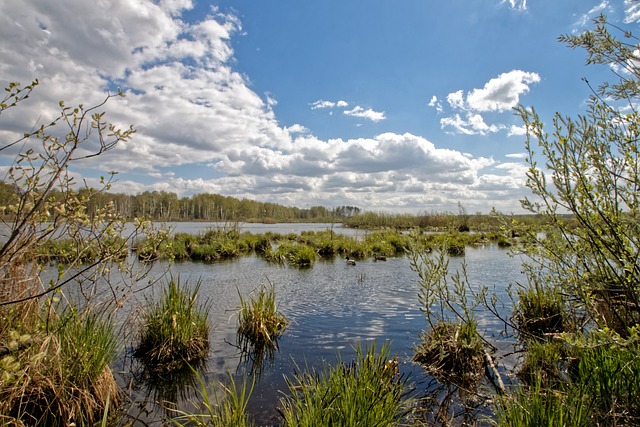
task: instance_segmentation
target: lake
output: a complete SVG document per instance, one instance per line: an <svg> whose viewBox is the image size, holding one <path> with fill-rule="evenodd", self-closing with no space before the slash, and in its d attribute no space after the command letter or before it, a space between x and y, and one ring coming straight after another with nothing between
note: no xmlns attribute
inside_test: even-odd
<svg viewBox="0 0 640 427"><path fill-rule="evenodd" d="M418 301L418 276L411 270L409 258L390 258L385 261L366 260L357 262L355 266L347 265L340 257L333 261L319 261L310 269L301 269L273 264L253 255L231 261L210 263L180 262L172 264L157 261L153 266L151 275L161 275L170 268L171 273L190 283L201 281L200 296L211 303L210 320L213 327L210 335L211 349L209 357L200 371L205 381L213 383L231 373L239 378L252 365L243 361L236 346L236 311L239 306L238 292L245 296L261 285L274 284L280 311L289 319L289 326L279 343L279 349L272 362L266 361L256 384L250 403L250 410L257 425L278 425L280 421L276 409L279 398L288 391L284 378L301 369L322 369L324 363L335 364L338 358L349 363L354 353L353 348L359 344L391 342L391 352L398 357L401 373L409 375L418 389L424 386L425 375L420 368L411 362L414 348L426 323ZM160 401L181 401L181 406L189 406L188 401L194 397L189 388L181 389L177 378L155 379L152 383L142 375L128 348L118 369L121 385L132 393L135 404L130 407L129 416L149 425L161 425L167 413ZM450 258L450 270L456 270L465 261L470 284L479 286L486 285L501 294L509 284L521 281L521 261L495 245L467 247L465 257ZM305 230L325 231L330 224L242 224L242 231L261 233L269 231L285 234ZM481 330L497 336L502 326L488 314L480 311L477 315ZM171 223L176 232L197 233L214 225L209 223ZM162 284L137 297L130 309L144 302L144 298L160 296ZM334 231L361 235L366 232L334 226Z"/></svg>

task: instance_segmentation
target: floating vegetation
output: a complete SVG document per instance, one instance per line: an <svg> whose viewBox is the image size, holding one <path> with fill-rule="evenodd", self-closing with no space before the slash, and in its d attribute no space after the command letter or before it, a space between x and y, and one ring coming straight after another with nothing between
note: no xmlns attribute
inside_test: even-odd
<svg viewBox="0 0 640 427"><path fill-rule="evenodd" d="M275 251L267 251L265 257L268 261L300 267L312 267L316 260L317 255L313 247L303 243L289 241L285 241L280 243L280 244Z"/></svg>
<svg viewBox="0 0 640 427"><path fill-rule="evenodd" d="M284 419L284 424L290 427L303 426L378 426L382 427L400 425L401 419L409 410L410 402L406 397L410 390L406 380L398 374L397 359L390 357L390 345L386 342L377 355L375 343L367 348L357 347L354 361L350 363L341 363L335 366L325 366L323 372L300 373L287 380L290 394L280 400L280 411Z"/></svg>
<svg viewBox="0 0 640 427"><path fill-rule="evenodd" d="M158 301L147 301L148 305L142 316L143 323L135 353L149 369L156 371L170 371L183 368L190 362L206 357L209 349L209 326L207 314L208 306L207 302L198 304L197 299L200 282L195 285L191 291L180 283L179 279L172 278L164 289L162 298Z"/></svg>

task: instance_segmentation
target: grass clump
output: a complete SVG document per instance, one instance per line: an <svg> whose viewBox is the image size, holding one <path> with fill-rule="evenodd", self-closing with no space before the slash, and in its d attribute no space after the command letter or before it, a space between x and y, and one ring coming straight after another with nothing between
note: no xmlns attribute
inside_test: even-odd
<svg viewBox="0 0 640 427"><path fill-rule="evenodd" d="M89 310L79 314L74 310L67 310L58 315L53 308L46 313L47 317L34 331L34 335L21 334L16 329L1 337L2 345L6 343L9 352L0 358L0 422L12 425L57 426L94 424L111 409L115 409L119 402L119 390L109 366L114 360L118 343L111 319Z"/></svg>
<svg viewBox="0 0 640 427"><path fill-rule="evenodd" d="M220 383L222 391L214 389L212 398L203 379L194 371L199 383L198 397L199 399L198 408L195 412L181 411L176 411L181 415L171 420L176 426L183 427L190 426L205 427L250 427L254 425L251 419L247 413L247 408L248 402L253 390L254 382L249 385L245 377L240 388L230 374L229 379L229 384L227 385Z"/></svg>
<svg viewBox="0 0 640 427"><path fill-rule="evenodd" d="M303 243L288 241L282 241L275 251L267 250L265 253L265 258L270 261L283 264L287 264L303 268L306 267L312 267L317 258L317 253L313 247Z"/></svg>
<svg viewBox="0 0 640 427"><path fill-rule="evenodd" d="M326 367L322 373L306 373L296 374L293 379L287 379L290 394L280 400L280 411L284 419L284 424L290 427L303 426L341 426L345 427L356 426L377 426L382 427L399 425L408 405L405 398L409 390L407 383L398 373L396 360L390 357L390 347L386 342L377 355L375 344L367 348L357 347L355 359L350 365L342 363L336 366Z"/></svg>
<svg viewBox="0 0 640 427"><path fill-rule="evenodd" d="M462 322L447 321L443 320L434 324L430 330L423 333L421 343L416 347L413 360L422 365L427 372L443 383L454 384L464 389L471 388L480 380L483 372L485 354L483 341L477 330L477 323L472 319Z"/></svg>
<svg viewBox="0 0 640 427"><path fill-rule="evenodd" d="M510 393L499 398L496 407L496 418L494 425L501 427L527 427L550 426L579 427L596 426L591 417L588 401L578 389L569 389L565 392L544 388L538 380L531 386L520 386Z"/></svg>
<svg viewBox="0 0 640 427"><path fill-rule="evenodd" d="M512 316L515 322L519 335L525 340L544 338L547 334L559 333L565 330L564 314L565 306L561 293L556 288L545 287L535 282L535 284L519 290L518 292L519 300Z"/></svg>
<svg viewBox="0 0 640 427"><path fill-rule="evenodd" d="M143 324L135 354L153 371L168 371L184 368L186 363L204 358L208 354L209 346L209 326L207 314L208 308L207 302L198 305L197 300L200 282L195 285L191 291L178 280L172 277L163 291L162 297L158 302L149 301L147 309L143 314Z"/></svg>
<svg viewBox="0 0 640 427"><path fill-rule="evenodd" d="M277 341L287 327L288 322L285 316L278 311L275 299L275 289L272 284L270 287L262 286L252 293L248 300L240 296L239 322L237 331L241 348L246 351L250 347L257 351L264 349L273 349L277 348Z"/></svg>

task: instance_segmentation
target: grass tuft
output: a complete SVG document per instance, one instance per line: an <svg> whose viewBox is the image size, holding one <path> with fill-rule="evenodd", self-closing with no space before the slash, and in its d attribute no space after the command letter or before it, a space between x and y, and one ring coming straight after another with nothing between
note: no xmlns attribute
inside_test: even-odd
<svg viewBox="0 0 640 427"><path fill-rule="evenodd" d="M288 322L285 316L278 311L275 299L275 289L272 284L269 288L262 286L253 293L248 300L244 298L239 294L240 299L239 322L237 331L240 347L246 351L251 347L258 353L265 349L273 349L277 348L277 341L287 327Z"/></svg>
<svg viewBox="0 0 640 427"><path fill-rule="evenodd" d="M229 384L227 385L221 383L222 393L214 389L212 398L203 379L194 371L200 386L198 393L199 400L197 412L190 412L181 410L175 411L181 415L171 420L176 426L183 427L189 426L206 427L249 427L253 426L251 419L247 414L247 407L249 399L252 393L255 382L253 382L249 385L247 379L244 379L239 389L231 374L229 377Z"/></svg>
<svg viewBox="0 0 640 427"><path fill-rule="evenodd" d="M201 282L196 284L191 291L178 280L172 277L163 292L162 298L156 302L148 302L147 310L143 314L143 325L135 355L141 359L147 367L154 371L170 371L184 368L187 363L199 360L207 356L209 349L209 326L207 314L208 308L208 303L197 304L197 297Z"/></svg>
<svg viewBox="0 0 640 427"><path fill-rule="evenodd" d="M341 426L345 427L356 426L375 426L382 427L399 425L407 410L409 403L406 397L409 391L406 379L399 376L396 359L390 357L390 346L386 342L377 355L375 343L367 348L357 347L355 359L350 365L342 363L332 367L326 366L321 374L316 372L296 374L293 379L287 379L290 394L280 400L280 412L284 419L284 424L290 427L303 426Z"/></svg>
<svg viewBox="0 0 640 427"><path fill-rule="evenodd" d="M432 328L423 334L421 343L416 347L413 360L422 365L427 372L443 383L456 385L465 390L474 387L482 376L484 364L484 344L478 332L476 322L472 319L468 321L459 323L447 321L440 321L434 324Z"/></svg>
<svg viewBox="0 0 640 427"><path fill-rule="evenodd" d="M544 287L536 283L533 285L518 291L519 300L513 316L519 334L525 340L544 338L546 334L563 332L565 328L563 316L564 308L564 302L561 294L557 289Z"/></svg>
<svg viewBox="0 0 640 427"><path fill-rule="evenodd" d="M117 338L114 332L112 320L89 310L79 314L74 310L68 310L59 315L52 309L48 312L50 329L41 328L32 336L14 331L1 338L8 341L10 353L0 358L0 421L9 425L58 426L73 425L93 425L111 408L115 409L119 402L119 391L109 366L115 356L117 345Z"/></svg>

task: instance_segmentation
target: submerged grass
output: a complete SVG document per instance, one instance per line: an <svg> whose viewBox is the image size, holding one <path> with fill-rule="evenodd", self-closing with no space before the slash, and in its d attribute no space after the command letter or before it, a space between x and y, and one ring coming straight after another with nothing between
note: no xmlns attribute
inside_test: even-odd
<svg viewBox="0 0 640 427"><path fill-rule="evenodd" d="M149 301L147 309L142 315L143 323L135 355L141 359L149 369L156 371L168 371L184 368L186 363L206 357L209 347L208 302L198 304L197 298L200 285L200 281L190 290L177 279L172 277L163 291L163 296L158 302Z"/></svg>
<svg viewBox="0 0 640 427"><path fill-rule="evenodd" d="M375 343L367 348L357 347L355 359L350 365L342 363L336 366L326 366L322 373L313 372L296 374L292 379L287 379L290 395L281 398L279 410L284 419L284 425L291 427L302 426L314 427L337 426L349 427L354 426L375 426L382 427L399 425L401 420L408 410L409 401L405 398L409 391L406 379L399 377L396 358L391 358L389 344L385 343L377 355Z"/></svg>

